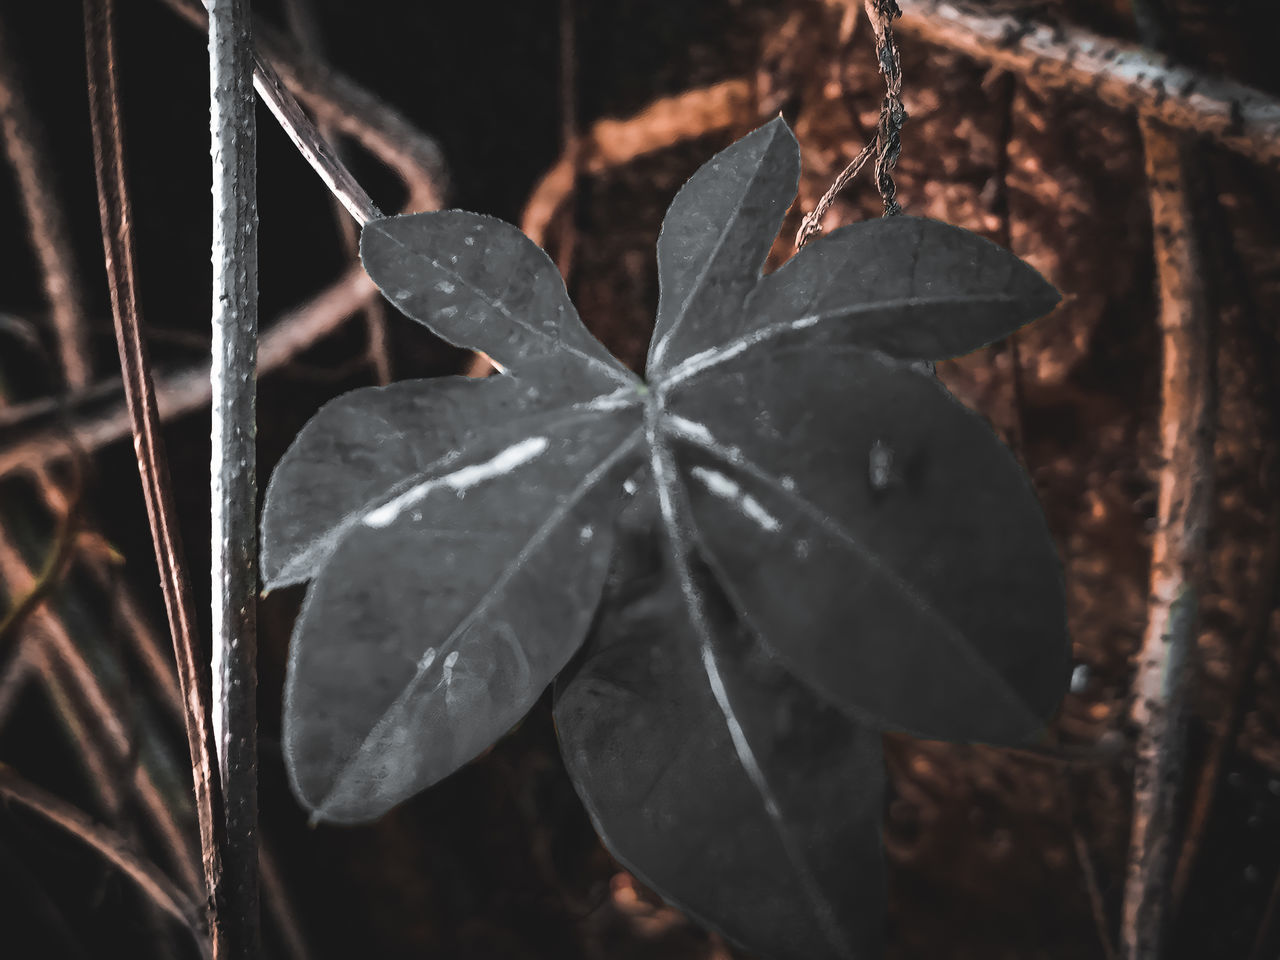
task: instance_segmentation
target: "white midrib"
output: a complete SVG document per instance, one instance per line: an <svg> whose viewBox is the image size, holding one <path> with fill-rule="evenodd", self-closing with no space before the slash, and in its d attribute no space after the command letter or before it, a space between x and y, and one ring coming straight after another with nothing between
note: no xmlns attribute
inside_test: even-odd
<svg viewBox="0 0 1280 960"><path fill-rule="evenodd" d="M454 452L431 462L425 467L401 480L355 507L311 541L305 549L295 553L272 580L273 587L287 586L308 579L306 572L316 569L322 557L332 553L351 529L364 522L367 517L417 488L424 488L433 483L444 483L448 475L439 472L457 461L460 455ZM541 412L509 421L505 426L524 424L547 431L554 430L580 418L585 418L639 404L638 400L628 404L614 405L600 405L601 401L611 400L616 395L610 394L576 405L563 411ZM468 469L466 464L458 470Z"/></svg>
<svg viewBox="0 0 1280 960"><path fill-rule="evenodd" d="M641 437L641 428L636 428L604 457L571 494L562 501L534 531L516 556L509 562L480 599L436 648L436 659L446 659L471 626L488 611L507 584L524 566L530 557L562 522L568 514L600 481L616 463L635 447ZM397 697L372 726L360 745L341 766L323 801L316 807L316 816L320 816L349 780L372 745L378 742L380 733L418 689L428 672L420 669Z"/></svg>
<svg viewBox="0 0 1280 960"><path fill-rule="evenodd" d="M656 343L650 361L656 370L666 352L674 335L685 319L694 298L700 290L706 278L717 259L729 235L742 213L742 201L750 192L763 166L759 164L751 174L739 195L739 200L733 213L726 221L704 265L695 278L674 319L661 340ZM762 157L768 153L776 136L776 132L761 152Z"/></svg>
<svg viewBox="0 0 1280 960"><path fill-rule="evenodd" d="M946 638L976 669L1020 716L1039 724L1039 720L998 671L975 650L963 633L922 594L914 588L877 554L837 520L785 485L768 471L746 458L738 448L731 449L718 442L704 424L701 431L681 430L677 435L680 439L709 453L728 468L741 470L767 486L781 497L792 503L818 525L844 543L862 558L913 606L938 625ZM725 583L725 589L733 593L730 585ZM713 437L708 441L703 435Z"/></svg>
<svg viewBox="0 0 1280 960"><path fill-rule="evenodd" d="M811 903L824 937L845 956L851 953L850 945L835 921L835 911L823 892L785 822L775 795L736 714L719 668L706 615L688 564L690 542L684 531L675 501L678 490L673 457L656 424L663 416L661 404L656 399L646 409L646 436L650 444L651 467L667 534L667 541L691 622L699 638L700 658L714 699L728 730L739 764L759 795L766 814Z"/></svg>
<svg viewBox="0 0 1280 960"><path fill-rule="evenodd" d="M659 376L652 386L654 390L664 393L683 382L730 360L751 348L789 332L805 329L824 323L873 313L918 307L934 307L952 304L998 304L1015 302L1017 298L1011 293L994 294L952 295L934 298L914 296L854 305L806 315L789 321L770 324L741 335L721 345L707 349L687 358L667 373Z"/></svg>

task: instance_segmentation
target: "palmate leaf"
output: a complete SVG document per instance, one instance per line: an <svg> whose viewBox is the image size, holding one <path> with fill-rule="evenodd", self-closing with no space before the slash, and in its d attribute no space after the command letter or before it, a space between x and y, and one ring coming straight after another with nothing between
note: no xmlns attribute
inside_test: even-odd
<svg viewBox="0 0 1280 960"><path fill-rule="evenodd" d="M555 714L567 765L606 845L667 897L750 948L774 958L874 956L881 934L879 729L1006 744L1032 736L1054 710L1067 682L1064 600L1058 561L1028 481L989 428L918 366L988 344L1053 307L1058 294L1028 265L970 232L905 215L837 230L764 279L760 268L794 192L800 156L790 130L778 119L723 151L691 178L670 208L659 240L660 307L645 383L624 369L581 325L550 260L510 225L458 211L389 218L366 225L361 248L367 270L391 301L450 342L486 351L505 372L482 382L448 378L352 392L324 407L304 429L273 475L263 518L263 572L269 586L311 581L291 648L285 714L286 757L296 794L320 820L368 820L474 758L515 723L597 627L558 691Z"/></svg>
<svg viewBox="0 0 1280 960"><path fill-rule="evenodd" d="M565 762L595 823L616 856L641 879L681 908L764 956L800 960L877 955L884 901L881 831L884 775L879 731L850 721L789 676L743 624L709 572L696 565L688 572L699 593L703 628L693 622L671 552L664 546L655 494L647 477L640 477L639 492L621 518L615 565L595 629L583 656L557 682L555 714Z"/></svg>

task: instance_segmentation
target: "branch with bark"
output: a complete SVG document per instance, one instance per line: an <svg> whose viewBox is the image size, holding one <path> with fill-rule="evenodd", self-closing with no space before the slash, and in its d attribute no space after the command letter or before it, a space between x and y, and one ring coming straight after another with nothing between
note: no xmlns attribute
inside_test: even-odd
<svg viewBox="0 0 1280 960"><path fill-rule="evenodd" d="M214 951L218 960L254 960L259 952L257 689L256 369L258 326L258 242L255 83L277 116L302 114L295 101L255 61L247 0L213 0L209 4L210 119L213 209L212 259L213 263L211 398L212 452L210 465L212 641L211 645L212 717L223 801L222 897L214 899ZM312 164L357 218L373 205L309 122L300 126L281 121ZM308 151L313 141L328 149Z"/></svg>
<svg viewBox="0 0 1280 960"><path fill-rule="evenodd" d="M1050 24L1022 14L978 11L940 0L902 0L902 16L894 26L903 35L962 54L991 67L1015 73L1034 87L1087 94L1115 108L1134 111L1184 134L1210 138L1228 148L1270 166L1280 166L1280 101L1264 92L1177 63L1149 49L1066 24ZM828 5L842 9L859 7L864 0L824 0Z"/></svg>
<svg viewBox="0 0 1280 960"><path fill-rule="evenodd" d="M1161 464L1158 485L1157 525L1152 544L1147 622L1133 684L1130 720L1137 733L1132 823L1121 932L1123 951L1128 960L1158 960L1163 956L1173 885L1186 759L1185 738L1198 632L1199 597L1206 575L1208 534L1213 503L1215 400L1215 337L1204 284L1203 259L1193 201L1194 164L1189 143L1148 116L1141 123L1153 228L1162 348L1161 407L1159 425Z"/></svg>

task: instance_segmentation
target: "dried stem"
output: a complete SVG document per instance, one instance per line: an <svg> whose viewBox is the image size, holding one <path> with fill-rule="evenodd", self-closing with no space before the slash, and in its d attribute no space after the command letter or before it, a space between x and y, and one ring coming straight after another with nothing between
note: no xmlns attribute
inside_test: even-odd
<svg viewBox="0 0 1280 960"><path fill-rule="evenodd" d="M35 469L70 455L73 444L90 453L130 435L131 419L127 405L120 397L120 384L105 384L90 391L85 400L70 405L63 415L54 404L40 401L7 410L5 430L11 438L0 451L0 476L18 470ZM281 317L260 338L258 353L258 376L280 369L302 352L336 329L377 293L377 288L357 263L320 294ZM199 410L210 404L211 392L208 366L203 364L160 378L155 385L155 398L160 421L167 421Z"/></svg>
<svg viewBox="0 0 1280 960"><path fill-rule="evenodd" d="M175 522L171 489L147 355L142 338L135 284L130 207L126 185L116 82L112 0L85 0L86 42L91 124L106 263L126 397L144 495L187 712L186 724L215 948L223 939L217 910L226 897L221 861L221 796L213 765L214 739L209 717L207 678L197 651L196 622Z"/></svg>
<svg viewBox="0 0 1280 960"><path fill-rule="evenodd" d="M33 811L75 836L100 854L136 883L141 891L158 907L175 918L190 931L202 955L209 956L199 911L187 896L157 868L143 859L117 834L94 822L81 811L21 777L8 766L0 762L0 795Z"/></svg>
<svg viewBox="0 0 1280 960"><path fill-rule="evenodd" d="M345 165L286 88L283 81L269 62L253 51L255 63L252 76L253 85L301 154L319 175L330 191L361 226L382 215ZM218 0L212 0L212 8L218 7Z"/></svg>
<svg viewBox="0 0 1280 960"><path fill-rule="evenodd" d="M1015 73L1026 82L1042 89L1067 90L1093 97L1110 106L1139 113L1185 134L1207 137L1240 154L1274 167L1280 164L1280 100L1255 89L1172 62L1157 52L1065 24L1040 22L1024 14L981 11L942 0L905 0L903 14L895 29L922 41L960 53L988 65ZM864 0L824 0L829 5L845 8L860 4Z"/></svg>
<svg viewBox="0 0 1280 960"><path fill-rule="evenodd" d="M892 26L894 20L902 15L895 0L864 0L864 7L875 36L877 58L880 72L885 77L886 91L877 128L875 178L884 205L885 217L901 212L901 208L896 199L896 185L891 174L901 152L900 132L908 116L902 101L902 80L901 61Z"/></svg>
<svg viewBox="0 0 1280 960"><path fill-rule="evenodd" d="M405 209L419 210L439 209L448 184L442 154L435 141L421 133L405 118L351 79L313 63L309 65L279 33L255 18L253 30L263 82L298 97L319 122L330 123L333 128L357 142L398 174L409 190ZM296 144L300 136L314 149L332 151L316 133L312 123L300 111L275 114ZM196 0L161 0L164 4L194 26L207 30L207 12ZM361 224L377 212L354 195L342 200ZM279 94L257 87L266 100ZM298 132L310 126L311 133L296 133L289 125L295 125ZM333 156L336 177L340 162ZM260 82L256 71L255 86Z"/></svg>
<svg viewBox="0 0 1280 960"><path fill-rule="evenodd" d="M875 140L867 144L838 176L809 214L804 217L795 239L797 252L821 232L824 217L839 195L863 168L873 155L876 159L875 170L876 182L887 216L899 213L902 209L896 200L896 185L891 174L901 152L900 132L908 116L902 102L902 78L900 56L893 33L892 22L902 14L894 0L865 0L864 8L875 37L878 67L886 82L886 94L883 99Z"/></svg>
<svg viewBox="0 0 1280 960"><path fill-rule="evenodd" d="M218 903L218 920L224 939L215 938L215 956L229 960L254 960L259 950L257 818L256 611L257 580L256 469L256 370L258 271L254 57L247 0L213 0L209 5L210 123L213 168L212 455L210 470L212 523L212 711L222 788L225 835L222 863L226 897ZM326 180L357 218L365 215L349 202L349 186ZM279 102L302 113L287 93ZM300 128L319 136L308 122L305 128L284 124L291 133ZM311 159L300 138L294 139Z"/></svg>
<svg viewBox="0 0 1280 960"><path fill-rule="evenodd" d="M375 296L362 308L367 338L367 353L377 384L386 385L393 379L393 368L389 350L385 301ZM298 42L301 54L311 63L323 64L323 43L321 33L309 0L285 0L284 10L291 32ZM356 260L359 256L359 232L356 224L346 215L339 200L336 205L336 224L344 253L348 260ZM331 144L339 160L346 162L346 156L331 121L319 120L316 125L322 137Z"/></svg>
<svg viewBox="0 0 1280 960"><path fill-rule="evenodd" d="M1159 960L1163 955L1175 863L1174 846L1185 771L1185 730L1197 635L1198 594L1205 575L1208 531L1212 506L1215 391L1213 330L1208 308L1198 230L1193 210L1188 149L1180 138L1147 117L1142 125L1159 292L1159 324L1163 346L1160 420L1161 456L1156 531L1153 537L1147 625L1139 655L1129 716L1136 731L1133 816L1121 933L1124 955L1131 960Z"/></svg>
<svg viewBox="0 0 1280 960"><path fill-rule="evenodd" d="M26 105L5 24L0 23L0 128L7 157L17 179L23 211L29 229L32 247L40 267L63 374L67 385L74 392L83 389L92 381L92 369L84 310L62 204L57 191L50 182L53 166Z"/></svg>
<svg viewBox="0 0 1280 960"><path fill-rule="evenodd" d="M809 214L804 217L795 239L795 245L797 252L822 231L822 220L839 195L877 152L877 141L872 141L865 146L854 159L836 178Z"/></svg>
<svg viewBox="0 0 1280 960"><path fill-rule="evenodd" d="M134 769L124 772L139 806L168 846L174 864L195 892L203 885L188 856L190 849L178 824L146 770L134 764L136 753L124 722L126 712L119 698L109 693L58 616L47 606L33 611L11 670L26 661L40 678L62 714L103 797L114 797L117 789L92 743L103 742L118 769L127 764ZM11 594L30 591L36 579L5 531L0 527L0 577Z"/></svg>
<svg viewBox="0 0 1280 960"><path fill-rule="evenodd" d="M75 493L70 499L67 510L61 512L58 517L52 545L45 561L29 588L13 603L0 621L0 652L4 649L9 640L18 634L28 616L42 604L61 582L74 552L80 523L78 504L82 479L79 458L72 458L77 465L75 472Z"/></svg>

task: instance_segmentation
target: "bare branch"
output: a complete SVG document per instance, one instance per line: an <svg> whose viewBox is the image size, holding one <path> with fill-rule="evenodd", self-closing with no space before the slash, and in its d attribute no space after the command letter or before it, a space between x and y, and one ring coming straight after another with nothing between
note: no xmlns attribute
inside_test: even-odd
<svg viewBox="0 0 1280 960"><path fill-rule="evenodd" d="M53 166L22 96L21 83L5 25L0 22L0 128L8 160L15 174L33 249L40 267L63 375L72 392L86 388L93 378L83 303L61 200L50 179Z"/></svg>
<svg viewBox="0 0 1280 960"><path fill-rule="evenodd" d="M104 249L127 404L142 485L187 712L187 735L194 782L206 882L212 906L223 899L221 856L221 796L213 768L214 740L209 715L207 678L197 651L196 621L174 516L171 487L147 353L143 342L135 284L130 205L126 185L115 64L112 0L85 0L86 51L89 82L90 112ZM219 941L216 907L212 907L214 944Z"/></svg>
<svg viewBox="0 0 1280 960"><path fill-rule="evenodd" d="M39 401L10 408L0 420L0 429L10 437L0 450L0 476L18 470L33 469L70 455L72 442L90 453L130 435L131 419L118 382L92 389L83 401L73 402L65 415L69 422L70 438L56 404ZM364 304L377 295L377 288L358 263L316 296L280 318L260 338L258 350L258 373L260 377L284 366L296 356L339 327ZM210 403L211 393L208 366L203 364L161 377L155 384L155 397L159 419L164 422L202 409Z"/></svg>
<svg viewBox="0 0 1280 960"><path fill-rule="evenodd" d="M1213 328L1207 301L1198 229L1191 199L1191 159L1183 140L1149 117L1143 117L1142 126L1157 272L1162 356L1160 428L1161 452L1156 529L1152 544L1148 616L1134 680L1130 719L1138 733L1135 755L1133 815L1121 932L1123 950L1128 960L1161 960L1175 865L1174 841L1185 772L1185 732L1198 628L1198 594L1205 577L1208 532L1212 507L1215 398Z"/></svg>
<svg viewBox="0 0 1280 960"><path fill-rule="evenodd" d="M1039 88L1067 90L1095 97L1114 108L1135 111L1185 134L1207 137L1236 152L1273 167L1280 166L1280 101L1258 90L1175 63L1150 50L1069 25L1044 23L1020 14L974 11L943 0L903 0L903 16L896 26L900 33L965 55L987 65L1010 71ZM863 0L824 0L828 5L844 8L859 5Z"/></svg>
<svg viewBox="0 0 1280 960"><path fill-rule="evenodd" d="M67 831L95 850L134 881L145 895L157 906L175 918L190 931L202 956L210 956L198 909L174 883L153 865L144 860L118 835L93 821L81 811L21 777L8 766L0 762L0 795L24 806Z"/></svg>
<svg viewBox="0 0 1280 960"><path fill-rule="evenodd" d="M321 121L355 140L399 175L409 191L405 210L439 209L448 186L443 156L435 141L421 133L404 117L351 79L314 63L308 64L279 33L255 18L253 29L264 79L274 77ZM161 0L166 6L196 27L207 29L207 13L197 0ZM364 209L358 197L352 201L361 212L351 211L359 223L365 222L374 208ZM308 120L276 116L293 139L289 124Z"/></svg>

